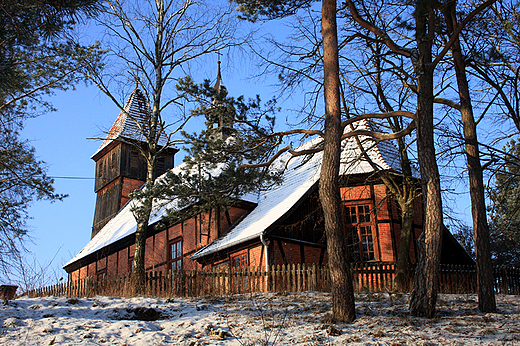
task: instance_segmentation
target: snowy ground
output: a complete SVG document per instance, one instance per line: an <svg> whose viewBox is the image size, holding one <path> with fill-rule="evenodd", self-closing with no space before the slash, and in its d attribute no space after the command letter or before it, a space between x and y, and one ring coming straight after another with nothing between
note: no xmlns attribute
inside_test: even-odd
<svg viewBox="0 0 520 346"><path fill-rule="evenodd" d="M483 314L478 311L476 297L472 295L439 295L437 318L432 319L412 318L407 315L408 296L381 294L361 294L356 296L358 317L353 324L332 323L330 316L330 294L306 292L299 294L260 294L198 298L176 298L172 299L138 298L126 299L100 296L88 299L57 298L53 297L33 299L22 297L0 306L0 345L196 345L390 345L520 345L520 296L497 296L498 313Z"/></svg>

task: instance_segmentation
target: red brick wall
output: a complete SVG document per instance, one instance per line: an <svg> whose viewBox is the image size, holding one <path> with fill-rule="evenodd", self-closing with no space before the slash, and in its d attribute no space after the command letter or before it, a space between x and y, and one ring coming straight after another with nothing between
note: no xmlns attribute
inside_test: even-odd
<svg viewBox="0 0 520 346"><path fill-rule="evenodd" d="M198 238L198 233L196 227L196 223L194 219L193 218L188 220L183 223L183 254L184 254L192 250L197 248L198 241L197 236Z"/></svg>
<svg viewBox="0 0 520 346"><path fill-rule="evenodd" d="M277 241L273 241L270 249L272 251L274 251L274 263L271 263L271 265L284 264L282 253L280 250L279 244L281 244L284 252L287 264L301 263L301 259L300 246L299 244L290 243L281 241L280 243Z"/></svg>
<svg viewBox="0 0 520 346"><path fill-rule="evenodd" d="M82 279L87 277L87 268L86 266L81 268L80 267L80 271L79 278Z"/></svg>
<svg viewBox="0 0 520 346"><path fill-rule="evenodd" d="M109 254L107 261L107 275L111 275L114 276L118 274L118 253L114 253L110 255Z"/></svg>
<svg viewBox="0 0 520 346"><path fill-rule="evenodd" d="M380 261L387 262L394 262L396 259L394 255L394 251L390 223L381 223L378 225L379 233L379 242L378 242L381 247L380 252L381 256ZM376 260L379 252L376 247ZM376 242L374 240L374 246L376 246Z"/></svg>
<svg viewBox="0 0 520 346"><path fill-rule="evenodd" d="M129 199L128 195L135 190L140 188L143 184L143 181L138 180L125 177L123 177L122 191L121 194L121 201L120 208L122 208L129 200Z"/></svg>
<svg viewBox="0 0 520 346"><path fill-rule="evenodd" d="M181 237L182 237L182 223L180 223L178 224L173 226L168 229L168 241Z"/></svg>
<svg viewBox="0 0 520 346"><path fill-rule="evenodd" d="M145 270L157 270L159 264L165 271L168 264L162 264L168 261L169 241L177 239L182 239L183 243L183 266L186 270L200 268L202 266L189 258L195 251L213 241L216 237L217 220L215 211L211 210L211 216L208 212L173 226L168 229L146 239L145 260ZM129 264L129 258L133 257L134 249L133 244L129 249L127 248L120 251L116 254L111 255L107 269L112 274L120 275L129 273L130 269ZM142 182L134 179L124 178L123 196L127 196L128 193L141 186ZM248 210L236 207L231 207L228 212L232 223L238 220ZM221 229L224 233L228 226L226 214L223 210L220 215L221 221ZM88 276L96 274L96 264L94 263L88 272ZM105 268L106 264L101 264L98 262L97 272ZM121 206L129 199L125 199L121 201ZM86 267L83 275L86 276ZM208 234L208 225L209 227L209 236L204 234Z"/></svg>
<svg viewBox="0 0 520 346"><path fill-rule="evenodd" d="M69 274L69 281L74 281L79 279L80 277L80 271L79 269L74 271Z"/></svg>
<svg viewBox="0 0 520 346"><path fill-rule="evenodd" d="M304 247L305 255L305 260L306 264L319 264L320 255L322 250L321 248L307 246Z"/></svg>
<svg viewBox="0 0 520 346"><path fill-rule="evenodd" d="M400 223L396 221L400 219L400 213L396 202L388 196L387 187L383 184L378 184L373 186L374 195L370 194L370 187L366 186L350 187L341 189L344 203L350 205L365 204L369 203L372 209L377 208L374 211L377 218L374 223L375 228L373 232L376 260L387 262L394 262L397 260L396 255L399 249ZM418 225L422 225L422 202L419 197L414 203L415 215L414 223ZM415 252L413 243L410 250L412 256L410 260L415 261ZM415 230L417 239L421 231L419 227Z"/></svg>
<svg viewBox="0 0 520 346"><path fill-rule="evenodd" d="M282 257L277 241L271 241L269 248L269 251L273 252L270 255L273 260L273 262L269 264L271 265L282 264L284 263Z"/></svg>
<svg viewBox="0 0 520 346"><path fill-rule="evenodd" d="M256 267L265 266L265 264L263 260L264 256L263 244L262 246L261 244L256 246L249 249L249 253L248 255L249 261L249 265L252 267Z"/></svg>
<svg viewBox="0 0 520 346"><path fill-rule="evenodd" d="M146 239L145 248L145 269L147 270L151 270L155 263L154 260L154 237L152 236L153 237L149 237Z"/></svg>
<svg viewBox="0 0 520 346"><path fill-rule="evenodd" d="M300 244L282 242L283 249L287 260L287 264L295 264L302 263L301 256ZM319 261L322 249L320 248L309 246L304 246L305 264L319 264ZM278 241L272 241L269 250L274 252L274 263L270 263L270 265L280 265L284 264L281 252L278 245ZM323 264L326 264L327 259L326 252L324 255Z"/></svg>
<svg viewBox="0 0 520 346"><path fill-rule="evenodd" d="M282 242L282 244L284 248L285 254L287 261L288 264L295 264L300 263L302 262L300 245L298 244L286 243Z"/></svg>
<svg viewBox="0 0 520 346"><path fill-rule="evenodd" d="M168 245L166 239L166 230L165 230L155 235L155 252L154 256L156 264L163 263L168 260L167 259Z"/></svg>
<svg viewBox="0 0 520 346"><path fill-rule="evenodd" d="M201 269L202 267L198 262L191 260L189 255L185 255L184 257L183 255L183 269L188 270Z"/></svg>
<svg viewBox="0 0 520 346"><path fill-rule="evenodd" d="M387 220L391 219L391 214L388 208L387 194L387 190L385 185L374 185L374 193L375 205L377 209L376 211L378 220Z"/></svg>
<svg viewBox="0 0 520 346"><path fill-rule="evenodd" d="M107 258L106 257L99 259L97 262L97 266L96 271L99 272L103 271L107 266Z"/></svg>
<svg viewBox="0 0 520 346"><path fill-rule="evenodd" d="M128 247L124 249L119 251L118 254L118 275L122 275L126 274L130 272L130 268L128 266L128 261L129 257L128 252Z"/></svg>
<svg viewBox="0 0 520 346"><path fill-rule="evenodd" d="M341 190L342 200L347 201L363 199L367 199L371 198L370 186L357 186L355 187L345 187L341 188Z"/></svg>
<svg viewBox="0 0 520 346"><path fill-rule="evenodd" d="M95 276L96 274L96 262L92 262L94 263L90 263L87 268L87 276Z"/></svg>
<svg viewBox="0 0 520 346"><path fill-rule="evenodd" d="M230 207L228 213L229 211L230 218L232 223L235 223L247 210L241 208L235 207Z"/></svg>

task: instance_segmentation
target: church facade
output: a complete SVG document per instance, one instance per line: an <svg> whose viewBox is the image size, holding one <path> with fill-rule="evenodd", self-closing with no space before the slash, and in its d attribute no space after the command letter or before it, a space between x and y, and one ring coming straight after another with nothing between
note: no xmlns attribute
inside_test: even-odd
<svg viewBox="0 0 520 346"><path fill-rule="evenodd" d="M221 267L254 267L278 264L327 264L327 258L323 216L318 194L318 188L322 154L318 153L310 157L301 156L293 157L288 153L277 158L273 165L284 168L281 183L266 190L248 194L242 197L240 202L230 207L213 209L182 220L173 224L165 222L169 210L179 208L175 201L155 204L150 220L145 252L145 270L150 271L188 270ZM64 266L71 280L100 275L125 275L132 272L136 224L132 211L134 201L129 200L128 193L143 185L145 164L132 144L139 140L133 122L128 120L127 113L135 119L145 119L148 111L143 93L135 89L101 146L92 157L96 162L96 177L95 188L97 199L91 240L79 253ZM361 138L361 145L352 138L342 141L341 168L341 194L345 228L345 237L351 262L396 263L400 244L401 219L398 207L384 184L376 179L367 179L374 175L374 167L380 170L400 171L397 149L389 142L374 143L370 138ZM443 247L443 263L471 264L471 259L446 229ZM415 262L417 255L416 240L422 231L422 203L418 198L414 205L415 214L410 252L411 261ZM184 164L174 167L175 149L169 149L160 157L156 176L170 170L178 174ZM302 149L315 146L321 139L317 138L302 145ZM367 122L361 121L353 129L368 129Z"/></svg>

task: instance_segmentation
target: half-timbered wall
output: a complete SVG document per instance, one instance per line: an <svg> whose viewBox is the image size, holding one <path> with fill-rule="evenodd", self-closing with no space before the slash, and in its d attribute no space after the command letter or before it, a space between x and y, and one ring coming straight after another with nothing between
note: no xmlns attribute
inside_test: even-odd
<svg viewBox="0 0 520 346"><path fill-rule="evenodd" d="M219 236L225 234L231 225L237 221L249 210L245 207L233 207L226 210L213 210L195 216L149 236L146 243L145 266L147 271L165 271L182 268L186 270L225 266L230 267L255 266L265 266L265 248L259 239L238 245L201 263L191 260L190 257L199 249L211 243ZM401 222L399 207L389 195L386 187L382 184L341 187L341 193L345 226L345 237L351 261L396 262L399 243ZM268 246L269 265L302 263L311 264L326 264L328 260L326 252L326 240L324 236L323 218L317 190L293 209L290 214L266 234ZM112 275L121 275L131 272L134 245L130 245L113 253L105 254L95 262L70 273L72 279L104 273ZM414 238L410 249L411 261L415 262L417 252L415 241L421 231L422 210L421 200L417 199L415 205Z"/></svg>
<svg viewBox="0 0 520 346"><path fill-rule="evenodd" d="M145 270L166 272L173 268L188 270L202 268L201 264L190 259L190 256L202 247L207 245L216 239L218 229L222 233L226 232L230 226L248 211L248 207L237 207L220 210L220 218L214 209L206 213L202 213L184 221L150 235L146 240L145 255ZM89 276L104 275L124 275L131 272L133 256L135 248L133 244L117 250L110 251L107 247L103 252L98 253L98 258L88 264L69 273L69 279L74 280ZM248 264L250 259L253 264L257 265L262 259L262 248L261 244L253 247L247 252Z"/></svg>
<svg viewBox="0 0 520 346"><path fill-rule="evenodd" d="M384 184L368 184L341 188L345 229L345 236L349 258L353 262L379 262L396 263L400 242L400 233L401 225L400 212L396 202L390 196ZM267 236L270 240L270 264L295 264L299 263L314 264L327 264L323 217L317 191L312 194L273 230L269 232ZM411 261L415 263L417 251L415 241L421 232L422 216L421 200L417 198L415 205L414 236L410 250Z"/></svg>

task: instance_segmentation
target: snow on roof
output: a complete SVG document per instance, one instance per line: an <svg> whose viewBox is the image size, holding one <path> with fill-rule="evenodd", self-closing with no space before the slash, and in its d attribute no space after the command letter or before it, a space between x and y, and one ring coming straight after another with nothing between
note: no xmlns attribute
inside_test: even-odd
<svg viewBox="0 0 520 346"><path fill-rule="evenodd" d="M92 156L93 158L116 139L121 138L131 139L144 142L146 139L136 122L136 121L146 130L150 109L146 98L140 89L135 89L130 96L124 107L124 111L121 111L108 133L105 139L97 150ZM162 132L158 144L162 146L166 144L167 140L166 135Z"/></svg>
<svg viewBox="0 0 520 346"><path fill-rule="evenodd" d="M63 266L64 268L80 259L85 257L115 242L135 233L137 226L137 222L132 211L135 206L136 200L132 200L124 206L89 242L81 251ZM163 218L167 216L168 210L178 210L178 205L176 201L173 201L166 204L158 201L154 201L151 215L149 221L149 226L159 221ZM172 169L175 173L179 173L184 163Z"/></svg>
<svg viewBox="0 0 520 346"><path fill-rule="evenodd" d="M323 152L319 152L310 158L304 156L292 157L290 153L281 156L274 164L280 166L286 166L283 176L282 183L260 193L257 206L238 224L225 235L195 253L191 258L195 259L203 257L238 244L258 237L292 208L309 190L319 179ZM383 142L376 144L371 138L364 136L359 137L364 150L360 149L355 138L348 138L342 142L340 174L345 175L373 172L374 169L366 158L362 155L364 151L379 169L387 170L392 169L400 172L400 166L396 148L389 142ZM322 138L317 138L299 147L300 150L312 147L320 142ZM361 121L352 127L356 129L368 129L367 121Z"/></svg>
<svg viewBox="0 0 520 346"><path fill-rule="evenodd" d="M137 227L137 223L133 214L132 210L135 206L136 201L133 200L128 203L94 236L81 251L63 266L63 268L115 242L135 233ZM149 221L149 225L156 223L168 215L168 211L181 210L178 200L164 201L155 200L153 204L152 211ZM257 202L258 193L249 193L241 197L242 200L255 203ZM205 172L209 175L216 176L223 168L223 164ZM186 164L182 163L171 170L175 175L181 173ZM166 175L162 175L156 179L161 179Z"/></svg>
<svg viewBox="0 0 520 346"><path fill-rule="evenodd" d="M303 156L293 157L288 153L279 157L273 164L273 170L285 167L282 183L267 190L256 193L249 193L240 198L245 201L258 204L239 224L222 237L195 253L192 258L199 258L254 238L258 237L300 200L319 179L322 156L320 152L311 157ZM136 202L131 201L95 235L85 247L73 258L64 265L65 267L115 242L135 233L137 225L132 210ZM382 142L377 144L371 139L361 135L359 138L366 153L375 165L384 170L392 169L397 171L401 170L397 151L391 142ZM350 138L342 141L342 147L340 175L365 173L375 171L369 162L364 158L355 138ZM149 222L149 226L167 216L169 210L180 210L176 200L167 202L154 201L153 209ZM297 149L303 149L310 148L321 142L322 138L315 138ZM182 163L171 170L176 175L181 172L186 163ZM369 129L366 121L361 121L354 128L359 129ZM218 167L210 173L210 175L218 174Z"/></svg>

